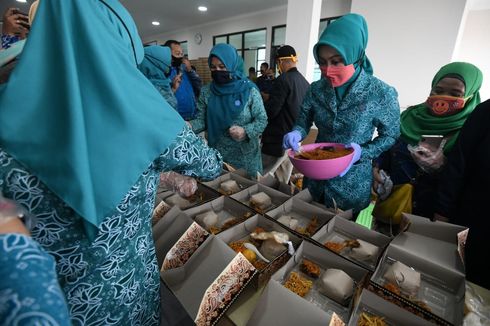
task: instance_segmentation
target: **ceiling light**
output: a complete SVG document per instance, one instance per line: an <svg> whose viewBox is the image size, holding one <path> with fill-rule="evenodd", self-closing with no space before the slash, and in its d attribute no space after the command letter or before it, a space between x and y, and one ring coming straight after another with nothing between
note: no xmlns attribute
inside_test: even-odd
<svg viewBox="0 0 490 326"><path fill-rule="evenodd" d="M205 6L200 6L199 5L198 10L202 12L205 12L209 9Z"/></svg>
<svg viewBox="0 0 490 326"><path fill-rule="evenodd" d="M18 2L25 3L28 1L26 0L15 0Z"/></svg>
<svg viewBox="0 0 490 326"><path fill-rule="evenodd" d="M161 25L160 24L160 22L156 21L152 21L152 25L157 26Z"/></svg>

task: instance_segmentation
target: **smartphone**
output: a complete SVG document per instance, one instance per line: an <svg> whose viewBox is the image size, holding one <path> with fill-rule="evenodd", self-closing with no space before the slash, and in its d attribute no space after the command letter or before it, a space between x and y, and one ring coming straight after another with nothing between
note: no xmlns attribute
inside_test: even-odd
<svg viewBox="0 0 490 326"><path fill-rule="evenodd" d="M442 142L444 138L444 136L440 135L422 135L419 143L421 144L425 144L430 147L434 149L438 149L441 145Z"/></svg>

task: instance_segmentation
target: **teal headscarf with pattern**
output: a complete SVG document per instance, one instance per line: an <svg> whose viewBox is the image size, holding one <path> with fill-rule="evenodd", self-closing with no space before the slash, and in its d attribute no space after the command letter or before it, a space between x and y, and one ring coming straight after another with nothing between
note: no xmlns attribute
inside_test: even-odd
<svg viewBox="0 0 490 326"><path fill-rule="evenodd" d="M97 228L111 211L115 209L132 186L149 166L171 143L184 126L184 122L138 69L138 64L143 60L143 47L133 20L123 6L116 0L42 0L20 60L5 87L0 88L0 146L20 162L84 219L88 237L93 238ZM46 43L47 36L51 42Z"/></svg>
<svg viewBox="0 0 490 326"><path fill-rule="evenodd" d="M243 60L234 47L228 44L216 44L211 51L208 60L209 66L213 56L218 58L224 64L232 79L229 83L223 84L218 84L213 81L210 86L211 95L208 100L207 119L208 141L211 146L213 146L243 110L247 102L252 88L256 86L245 75L243 69Z"/></svg>
<svg viewBox="0 0 490 326"><path fill-rule="evenodd" d="M345 65L354 64L355 72L353 76L343 85L336 88L337 93L340 98L343 98L351 84L355 81L362 70L371 75L373 74L373 69L371 64L365 53L368 40L368 28L364 17L358 14L347 14L329 24L322 33L317 43L312 50L316 61L319 62L318 53L320 45L327 45L335 49L343 58Z"/></svg>

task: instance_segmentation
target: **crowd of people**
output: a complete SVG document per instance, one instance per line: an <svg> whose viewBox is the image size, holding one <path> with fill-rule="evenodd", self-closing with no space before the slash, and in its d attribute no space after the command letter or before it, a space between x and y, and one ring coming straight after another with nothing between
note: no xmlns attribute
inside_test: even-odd
<svg viewBox="0 0 490 326"><path fill-rule="evenodd" d="M397 185L410 184L413 189L410 212L435 220L441 220L471 227L466 245L467 279L490 289L479 250L487 226L484 203L490 192L481 186L490 181L486 169L490 164L490 100L480 104L481 71L471 63L453 62L441 67L434 77L427 100L400 113L396 89L373 75L373 67L366 54L368 30L364 17L350 13L327 25L312 51L323 78L310 84L296 67L299 57L292 45L281 46L273 56L279 75L262 62L258 78L251 69L246 76L242 58L231 44L216 44L209 53L208 64L213 80L205 86L177 41L171 39L162 46L143 46L131 16L117 0L93 1L36 0L28 15L11 8L4 14L0 60L0 302L10 309L0 309L0 324L96 325L101 324L155 325L159 323L160 286L150 221L159 181L173 182L173 178L212 180L221 174L223 162L244 170L250 178L269 173L288 183L293 170L285 150L297 150L314 124L318 130L317 142L336 142L354 150L350 164L339 176L329 180L303 180L316 201L358 213L368 206L375 192L380 203L389 199Z"/></svg>

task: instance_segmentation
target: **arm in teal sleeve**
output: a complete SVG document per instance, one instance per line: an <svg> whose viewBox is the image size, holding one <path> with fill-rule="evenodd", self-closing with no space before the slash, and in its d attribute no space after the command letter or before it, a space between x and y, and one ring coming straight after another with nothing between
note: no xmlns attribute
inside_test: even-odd
<svg viewBox="0 0 490 326"><path fill-rule="evenodd" d="M55 259L43 250L39 244L26 235L7 233L9 234L0 234L0 325L71 325L67 306L64 294L60 287L55 269Z"/></svg>
<svg viewBox="0 0 490 326"><path fill-rule="evenodd" d="M156 169L162 172L170 171L174 171L184 175L206 180L211 180L219 176L221 172L223 161L221 154L216 150L206 145L202 138L198 137L186 124L182 131L174 141L154 163Z"/></svg>
<svg viewBox="0 0 490 326"><path fill-rule="evenodd" d="M293 130L300 131L303 140L307 136L313 123L313 112L314 102L312 92L312 87L310 86L306 94L303 102L301 106L298 118L295 125L293 126Z"/></svg>
<svg viewBox="0 0 490 326"><path fill-rule="evenodd" d="M397 97L397 93L394 88L388 87L380 102L379 113L375 119L373 124L377 127L378 136L373 140L362 146L362 158L373 159L377 158L382 153L390 148L397 140L400 134L400 109Z"/></svg>
<svg viewBox="0 0 490 326"><path fill-rule="evenodd" d="M207 88L203 88L197 102L197 111L195 119L191 120L190 122L192 126L192 130L196 133L198 133L202 132L206 130L206 125L207 103L207 99L209 92L205 90Z"/></svg>
<svg viewBox="0 0 490 326"><path fill-rule="evenodd" d="M242 126L245 130L247 135L251 139L257 138L263 131L267 125L267 115L263 103L262 99L258 90L253 88L250 94L250 103L248 104L251 108L252 121L249 123Z"/></svg>

